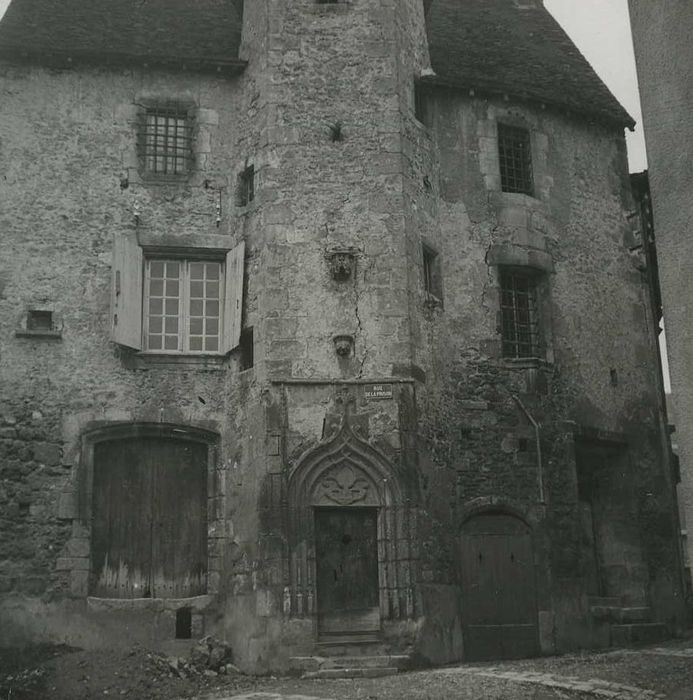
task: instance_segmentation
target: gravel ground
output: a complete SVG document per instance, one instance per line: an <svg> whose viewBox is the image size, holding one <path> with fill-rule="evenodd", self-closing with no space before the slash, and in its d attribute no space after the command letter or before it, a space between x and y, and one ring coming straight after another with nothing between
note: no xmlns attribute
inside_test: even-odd
<svg viewBox="0 0 693 700"><path fill-rule="evenodd" d="M612 697L616 700L649 700L657 695L668 700L693 700L693 654L687 658L655 653L653 647L639 650L623 650L481 664L461 665L402 674L378 679L328 680L269 680L259 691L334 700L448 700L570 700L579 698L593 700ZM549 674L560 682L575 679L586 682L583 690L547 687L538 682L528 682L491 677L496 673L502 674L513 673L520 678L525 674ZM693 649L693 639L666 645L670 650ZM234 696L222 693L203 696L205 700L221 700ZM608 684L638 688L645 692L625 691Z"/></svg>
<svg viewBox="0 0 693 700"><path fill-rule="evenodd" d="M0 700L90 700L94 698L130 698L134 700L194 698L205 700L248 697L257 700L279 700L291 695L331 700L693 700L693 638L671 644L635 650L623 650L481 664L463 664L375 679L331 680L307 680L236 675L181 678L170 672L164 657L138 647L127 652L81 651L62 646L42 646L0 653Z"/></svg>
<svg viewBox="0 0 693 700"><path fill-rule="evenodd" d="M278 692L283 696L300 695L327 700L445 700L449 699L462 700L571 700L585 696L567 691L521 684L495 679L470 677L466 675L450 676L421 671L401 674L378 679L349 679L339 680L285 681L264 685L262 692ZM204 700L224 700L232 696L225 694L208 695Z"/></svg>

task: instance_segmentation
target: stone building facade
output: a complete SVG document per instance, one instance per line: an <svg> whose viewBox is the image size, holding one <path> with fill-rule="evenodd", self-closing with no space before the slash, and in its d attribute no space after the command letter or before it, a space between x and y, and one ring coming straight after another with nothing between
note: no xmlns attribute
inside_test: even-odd
<svg viewBox="0 0 693 700"><path fill-rule="evenodd" d="M689 591L693 558L693 540L689 532L693 518L693 435L691 424L693 413L691 390L693 383L693 357L691 347L692 326L686 302L691 292L691 283L683 264L690 250L689 231L693 209L690 194L693 184L690 167L692 129L689 116L693 103L693 82L688 67L693 56L688 35L693 25L693 7L680 0L668 3L632 0L629 4L642 107L648 159L648 170L657 242L659 274L666 330L667 347L676 420L676 439L681 468L681 483L682 517Z"/></svg>
<svg viewBox="0 0 693 700"><path fill-rule="evenodd" d="M0 221L5 251L0 279L2 434L0 613L3 643L50 639L92 646L141 641L158 644L212 633L227 638L245 669L283 668L319 643L378 642L434 662L547 653L664 635L681 627L681 580L668 446L659 409L655 347L646 282L629 255L631 200L622 131L630 120L540 3L505 0L352 0L348 2L206 0L202 2L111 2L99 12L84 3L14 0L0 26Z"/></svg>

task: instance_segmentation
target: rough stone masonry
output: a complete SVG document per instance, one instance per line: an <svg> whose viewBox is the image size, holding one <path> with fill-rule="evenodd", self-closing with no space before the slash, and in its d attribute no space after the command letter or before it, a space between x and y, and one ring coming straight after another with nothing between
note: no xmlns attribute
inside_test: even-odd
<svg viewBox="0 0 693 700"><path fill-rule="evenodd" d="M228 641L242 669L286 669L291 657L354 640L435 663L555 652L661 637L681 627L681 579L669 449L661 418L654 337L645 278L631 263L630 197L623 131L632 122L540 3L365 0L279 3L272 0L147 3L136 8L123 0L95 9L82 3L14 0L0 25L0 222L5 252L0 268L1 469L0 626L3 644L52 639L92 647L144 642L161 645L211 634Z"/></svg>

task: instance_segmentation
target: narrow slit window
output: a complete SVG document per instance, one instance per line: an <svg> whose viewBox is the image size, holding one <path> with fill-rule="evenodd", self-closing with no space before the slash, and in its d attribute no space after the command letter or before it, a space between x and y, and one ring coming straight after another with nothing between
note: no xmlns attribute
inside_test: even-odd
<svg viewBox="0 0 693 700"><path fill-rule="evenodd" d="M532 170L530 133L527 129L498 123L498 144L501 185L502 191L512 193L520 193L532 196L534 191Z"/></svg>
<svg viewBox="0 0 693 700"><path fill-rule="evenodd" d="M440 261L438 252L426 244L422 244L422 278L424 290L429 301L442 302L442 286L440 266Z"/></svg>
<svg viewBox="0 0 693 700"><path fill-rule="evenodd" d="M421 84L417 81L414 85L414 99L415 117L417 121L426 126L429 126L429 119L427 97L426 92Z"/></svg>
<svg viewBox="0 0 693 700"><path fill-rule="evenodd" d="M249 165L238 175L238 194L237 198L238 206L246 206L254 200L255 190L255 176L254 165Z"/></svg>
<svg viewBox="0 0 693 700"><path fill-rule="evenodd" d="M192 129L187 110L172 108L148 108L142 118L141 130L139 142L140 154L145 172L152 174L173 176L184 175L190 168L192 152Z"/></svg>
<svg viewBox="0 0 693 700"><path fill-rule="evenodd" d="M502 351L504 357L515 358L536 357L540 355L540 349L539 318L537 304L537 275L511 270L502 270L500 276L502 339Z"/></svg>

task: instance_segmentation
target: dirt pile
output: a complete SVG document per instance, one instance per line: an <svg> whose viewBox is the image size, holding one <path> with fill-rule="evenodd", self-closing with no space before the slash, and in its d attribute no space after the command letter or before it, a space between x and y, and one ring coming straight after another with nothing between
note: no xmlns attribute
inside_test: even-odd
<svg viewBox="0 0 693 700"><path fill-rule="evenodd" d="M137 646L125 651L115 650L84 651L61 645L47 645L0 651L0 699L5 700L41 700L49 697L53 700L89 700L96 698L166 699L189 698L215 691L253 690L262 683L261 679L243 674L233 665L231 648L226 644L209 636L193 644L190 654L184 657L169 656Z"/></svg>

